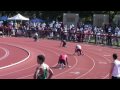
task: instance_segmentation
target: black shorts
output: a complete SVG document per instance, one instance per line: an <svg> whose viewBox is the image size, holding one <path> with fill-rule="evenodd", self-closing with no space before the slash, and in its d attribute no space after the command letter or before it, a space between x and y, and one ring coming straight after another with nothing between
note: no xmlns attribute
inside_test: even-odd
<svg viewBox="0 0 120 90"><path fill-rule="evenodd" d="M81 49L76 49L75 52L81 52Z"/></svg>
<svg viewBox="0 0 120 90"><path fill-rule="evenodd" d="M61 59L59 59L58 64L62 64L66 65L65 60Z"/></svg>
<svg viewBox="0 0 120 90"><path fill-rule="evenodd" d="M66 42L63 42L63 47L66 46Z"/></svg>
<svg viewBox="0 0 120 90"><path fill-rule="evenodd" d="M112 76L112 79L120 79L120 77L116 77Z"/></svg>

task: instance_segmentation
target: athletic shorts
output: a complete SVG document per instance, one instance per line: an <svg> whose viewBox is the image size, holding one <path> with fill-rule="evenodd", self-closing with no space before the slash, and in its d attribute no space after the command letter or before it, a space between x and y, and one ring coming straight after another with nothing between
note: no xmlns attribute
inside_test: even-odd
<svg viewBox="0 0 120 90"><path fill-rule="evenodd" d="M120 79L120 77L116 77L112 76L112 79Z"/></svg>
<svg viewBox="0 0 120 90"><path fill-rule="evenodd" d="M74 52L81 52L81 49L78 49Z"/></svg>
<svg viewBox="0 0 120 90"><path fill-rule="evenodd" d="M65 60L61 59L59 59L58 64L62 64L66 65Z"/></svg>

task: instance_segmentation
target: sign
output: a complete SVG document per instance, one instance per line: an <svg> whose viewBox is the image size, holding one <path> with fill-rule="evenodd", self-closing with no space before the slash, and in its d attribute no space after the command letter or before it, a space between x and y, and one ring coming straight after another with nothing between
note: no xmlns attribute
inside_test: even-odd
<svg viewBox="0 0 120 90"><path fill-rule="evenodd" d="M69 13L64 13L63 16L63 24L66 25L68 26L66 27L71 27L69 26L73 24L76 28L77 26L77 24L79 20L79 14Z"/></svg>

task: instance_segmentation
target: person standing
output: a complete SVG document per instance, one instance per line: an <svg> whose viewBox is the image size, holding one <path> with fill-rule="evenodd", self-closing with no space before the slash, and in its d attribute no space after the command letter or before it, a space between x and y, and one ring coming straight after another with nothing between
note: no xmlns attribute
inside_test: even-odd
<svg viewBox="0 0 120 90"><path fill-rule="evenodd" d="M112 67L110 75L111 79L120 79L120 61L118 59L117 53L116 55L114 52L113 56L113 60L114 60L112 64Z"/></svg>
<svg viewBox="0 0 120 90"><path fill-rule="evenodd" d="M52 70L45 62L45 56L43 55L38 55L37 58L38 67L37 67L34 75L34 79L51 79L53 75L53 71Z"/></svg>

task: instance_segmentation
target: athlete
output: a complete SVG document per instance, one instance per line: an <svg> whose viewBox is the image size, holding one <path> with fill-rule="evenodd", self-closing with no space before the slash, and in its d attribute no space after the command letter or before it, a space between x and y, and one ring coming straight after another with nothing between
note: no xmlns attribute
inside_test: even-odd
<svg viewBox="0 0 120 90"><path fill-rule="evenodd" d="M68 64L68 56L65 54L61 54L59 57L58 63L57 66L58 67L61 69L65 68L66 67L70 67Z"/></svg>
<svg viewBox="0 0 120 90"><path fill-rule="evenodd" d="M38 33L36 32L33 37L35 42L36 41L38 40Z"/></svg>
<svg viewBox="0 0 120 90"><path fill-rule="evenodd" d="M62 40L60 46L62 45L62 47L66 47L66 43L67 45L66 40Z"/></svg>
<svg viewBox="0 0 120 90"><path fill-rule="evenodd" d="M78 56L84 54L82 53L82 49L81 45L76 45L74 54L72 55L75 55L77 53Z"/></svg>
<svg viewBox="0 0 120 90"><path fill-rule="evenodd" d="M45 60L45 56L43 55L38 55L37 58L38 67L37 67L34 75L34 79L51 79L52 75L53 77L53 72L51 68L45 63L44 64Z"/></svg>
<svg viewBox="0 0 120 90"><path fill-rule="evenodd" d="M117 54L114 53L113 56L113 60L114 60L112 64L112 69L111 70L110 77L113 79L120 79L120 60L118 60L118 58Z"/></svg>

